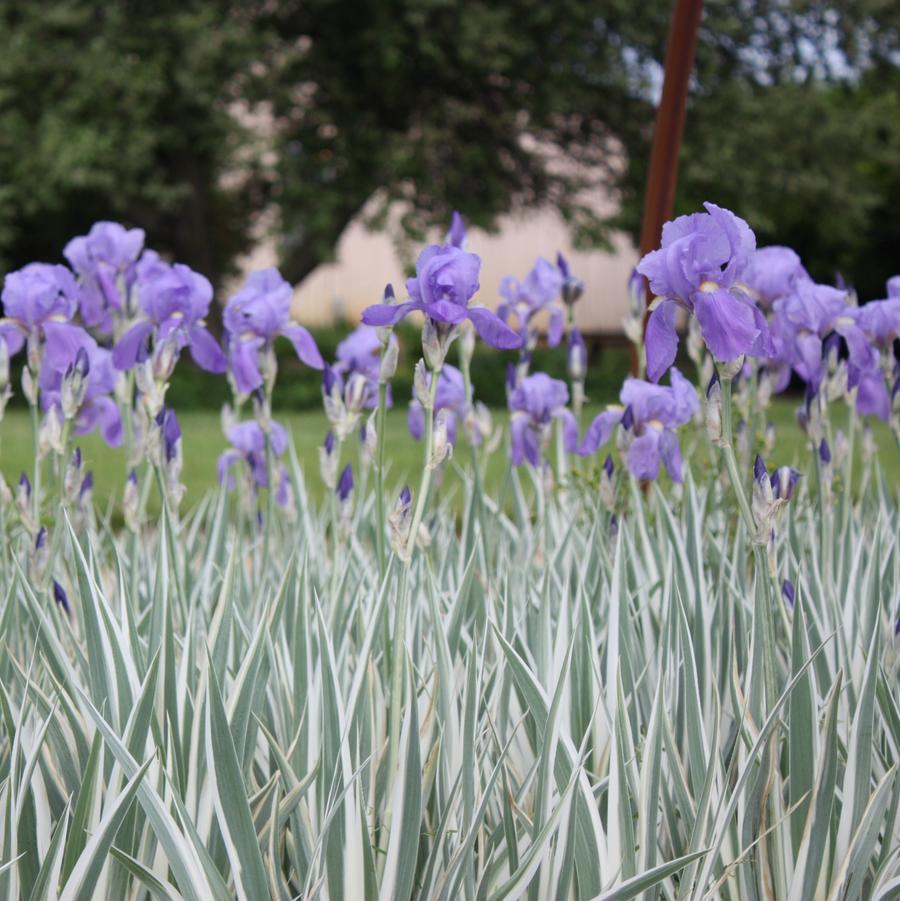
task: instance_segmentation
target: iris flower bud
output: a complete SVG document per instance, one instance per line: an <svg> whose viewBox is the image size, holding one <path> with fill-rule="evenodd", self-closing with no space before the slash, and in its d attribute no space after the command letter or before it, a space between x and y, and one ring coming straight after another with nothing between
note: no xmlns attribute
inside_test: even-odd
<svg viewBox="0 0 900 901"><path fill-rule="evenodd" d="M139 531L140 517L140 500L138 486L138 480L136 472L132 469L127 477L124 490L122 504L125 521L128 528L135 533Z"/></svg>
<svg viewBox="0 0 900 901"><path fill-rule="evenodd" d="M568 375L574 381L583 382L586 372L586 348L582 335L576 326L570 330L568 345L567 363Z"/></svg>
<svg viewBox="0 0 900 901"><path fill-rule="evenodd" d="M22 388L23 394L30 405L35 406L38 401L38 385L31 370L26 367L22 373Z"/></svg>
<svg viewBox="0 0 900 901"><path fill-rule="evenodd" d="M754 467L754 479L751 506L756 527L756 531L753 537L754 543L761 545L771 545L779 518L791 497L800 475L789 467L782 467L770 475L761 456L757 455Z"/></svg>
<svg viewBox="0 0 900 901"><path fill-rule="evenodd" d="M405 563L408 559L407 549L412 512L412 497L409 487L405 486L398 498L388 518L390 533L390 543L393 550Z"/></svg>
<svg viewBox="0 0 900 901"><path fill-rule="evenodd" d="M443 365L445 354L445 349L440 332L439 325L430 317L426 317L422 333L422 344L424 356L429 368L433 371L439 369Z"/></svg>
<svg viewBox="0 0 900 901"><path fill-rule="evenodd" d="M41 423L38 436L38 450L39 458L43 459L52 451L58 454L62 454L64 450L62 440L63 423L58 405L53 405L46 412Z"/></svg>
<svg viewBox="0 0 900 901"><path fill-rule="evenodd" d="M388 347L393 330L393 326L380 326L376 328L376 333L383 346ZM396 296L392 286L389 282L384 289L382 304L391 305L396 304Z"/></svg>
<svg viewBox="0 0 900 901"><path fill-rule="evenodd" d="M791 581L785 578L782 583L781 589L783 598L790 607L793 608L796 594L795 587Z"/></svg>
<svg viewBox="0 0 900 901"><path fill-rule="evenodd" d="M473 357L475 348L476 340L474 327L470 326L461 329L459 345L459 353L460 365L463 369L469 366Z"/></svg>
<svg viewBox="0 0 900 901"><path fill-rule="evenodd" d="M71 616L71 609L67 595L61 584L57 580L53 580L53 594L55 602L63 609L67 616Z"/></svg>
<svg viewBox="0 0 900 901"><path fill-rule="evenodd" d="M337 466L338 462L336 450L336 443L334 433L329 430L326 435L324 443L319 449L320 471L324 484L330 489L334 489L336 485L337 475Z"/></svg>
<svg viewBox="0 0 900 901"><path fill-rule="evenodd" d="M429 410L431 407L431 401L429 383L425 361L420 359L415 366L413 384L415 399L422 405L423 409Z"/></svg>
<svg viewBox="0 0 900 901"><path fill-rule="evenodd" d="M611 456L608 454L604 462L600 478L599 494L601 502L606 510L612 512L615 507L615 494L614 465Z"/></svg>
<svg viewBox="0 0 900 901"><path fill-rule="evenodd" d="M436 469L447 459L452 455L453 446L449 439L449 418L452 413L443 407L435 413L431 454L428 465L431 470Z"/></svg>
<svg viewBox="0 0 900 901"><path fill-rule="evenodd" d="M398 342L395 340L388 340L383 349L379 366L379 382L386 383L392 379L396 371L398 362L399 351ZM378 329L379 333L383 329Z"/></svg>
<svg viewBox="0 0 900 901"><path fill-rule="evenodd" d="M574 276L566 259L562 253L558 253L557 260L557 266L563 277L563 282L561 290L561 295L564 303L568 306L573 306L581 297L585 289L585 285L584 281Z"/></svg>
<svg viewBox="0 0 900 901"><path fill-rule="evenodd" d="M82 474L82 457L80 448L76 448L66 467L63 487L64 493L67 503L73 503L79 496L83 477Z"/></svg>
<svg viewBox="0 0 900 901"><path fill-rule="evenodd" d="M74 361L67 369L61 385L61 405L63 416L66 420L74 419L84 401L87 391L90 366L88 355L83 348L79 348Z"/></svg>

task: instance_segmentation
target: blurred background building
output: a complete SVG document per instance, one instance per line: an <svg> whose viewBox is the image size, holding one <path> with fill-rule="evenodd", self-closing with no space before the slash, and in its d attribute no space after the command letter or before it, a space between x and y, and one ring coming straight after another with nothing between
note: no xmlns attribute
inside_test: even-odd
<svg viewBox="0 0 900 901"><path fill-rule="evenodd" d="M557 251L563 252L572 267L587 284L586 296L576 307L576 322L583 333L600 336L619 333L627 307L627 282L638 255L630 239L624 233L615 236L610 250L575 249L569 228L553 210L539 210L525 214L500 216L496 234L471 228L468 248L482 257L481 288L474 302L494 308L499 302L498 288L503 277L513 274L521 279L539 255L554 261ZM383 287L390 282L402 298L408 264L396 242L385 232L371 232L360 220L350 224L338 242L335 261L321 264L296 287L293 305L294 317L310 327L338 325L341 321L357 322L364 307L379 301ZM275 242L264 240L240 261L242 273L278 263ZM434 241L443 237L435 232Z"/></svg>

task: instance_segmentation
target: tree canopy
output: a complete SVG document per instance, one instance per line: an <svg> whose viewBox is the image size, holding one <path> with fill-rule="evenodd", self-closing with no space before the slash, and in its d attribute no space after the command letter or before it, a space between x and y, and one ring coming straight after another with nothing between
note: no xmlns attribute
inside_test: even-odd
<svg viewBox="0 0 900 901"><path fill-rule="evenodd" d="M250 3L221 0L98 3L93 0L49 0L39 5L0 0L4 53L0 54L0 263L6 269L36 258L56 259L66 239L103 217L145 227L150 243L219 278L255 237L261 214L272 210L285 274L297 281L330 255L344 227L364 209L372 226L385 225L388 210L400 211L402 228L415 239L459 207L473 223L489 228L508 210L553 203L584 242L602 243L615 227L637 233L671 0L556 0L286 0ZM683 212L710 198L749 218L762 242L794 245L817 276L830 279L837 268L867 296L875 296L895 264L900 228L895 212L900 196L900 14L895 4L866 0L838 4L808 0L706 0L688 114L677 206ZM621 208L606 220L585 201L585 186L601 182Z"/></svg>

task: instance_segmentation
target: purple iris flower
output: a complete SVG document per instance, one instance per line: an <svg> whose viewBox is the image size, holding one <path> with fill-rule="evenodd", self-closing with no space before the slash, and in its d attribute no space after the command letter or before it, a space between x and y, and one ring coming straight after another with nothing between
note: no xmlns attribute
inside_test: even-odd
<svg viewBox="0 0 900 901"><path fill-rule="evenodd" d="M511 461L515 465L520 465L526 460L534 467L540 466L543 447L549 436L549 427L555 418L562 422L565 450L572 453L577 445L578 429L574 415L567 407L569 393L565 382L550 377L544 373L536 373L523 379L509 396L509 407L511 411L510 432Z"/></svg>
<svg viewBox="0 0 900 901"><path fill-rule="evenodd" d="M463 376L460 370L449 364L444 364L441 370L435 397L434 415L441 410L447 411L447 437L450 444L455 445L457 429L457 420L464 420L468 410ZM425 426L425 412L419 401L414 398L409 404L407 417L409 430L415 440L421 440ZM427 385L430 385L434 374L428 373L426 377Z"/></svg>
<svg viewBox="0 0 900 901"><path fill-rule="evenodd" d="M773 307L773 338L777 359L793 369L814 391L818 390L826 371L824 357L825 341L833 333L844 339L848 349L848 369L850 376L850 387L855 387L860 373L875 366L877 358L859 322L861 309L847 305L847 294L843 290L801 279L796 284L793 293L776 301ZM779 389L787 380L783 377Z"/></svg>
<svg viewBox="0 0 900 901"><path fill-rule="evenodd" d="M507 323L511 316L515 316L522 341L528 342L531 320L544 310L549 312L547 339L550 347L557 347L562 337L564 320L562 307L557 303L566 278L561 268L540 257L522 283L511 275L502 280L499 291L504 300L498 308L498 316Z"/></svg>
<svg viewBox="0 0 900 901"><path fill-rule="evenodd" d="M754 300L766 309L771 309L773 303L780 298L792 294L799 280L809 281L810 279L797 253L789 247L774 245L758 249L751 255L747 264L740 276L740 284L748 288Z"/></svg>
<svg viewBox="0 0 900 901"><path fill-rule="evenodd" d="M218 481L230 490L235 488L234 468L242 459L245 463L255 489L266 488L268 484L268 473L266 461L266 437L260 425L254 419L234 424L228 429L227 437L232 446L220 455L217 466ZM272 454L277 461L287 450L288 440L287 432L280 423L272 420L270 435ZM282 506L288 502L288 484L287 471L283 464L279 464L276 500Z"/></svg>
<svg viewBox="0 0 900 901"><path fill-rule="evenodd" d="M331 369L345 381L355 373L359 373L366 378L366 398L363 406L370 409L377 406L380 363L383 348L375 328L365 325L360 325L338 344L336 351L336 363ZM386 399L388 408L392 405L390 386L388 386ZM397 337L392 334L389 340L392 345L397 345Z"/></svg>
<svg viewBox="0 0 900 901"><path fill-rule="evenodd" d="M900 285L898 285L898 293L894 296L883 300L871 301L860 307L856 316L856 322L867 338L875 347L885 350L891 349L895 340L900 339Z"/></svg>
<svg viewBox="0 0 900 901"><path fill-rule="evenodd" d="M100 347L94 339L80 328L75 331L77 342L73 341L65 354L62 350L52 356L47 354L42 364L38 380L41 390L41 406L45 412L54 407L61 412L62 408L64 381L77 365L82 369L86 384L83 400L75 415L74 430L76 434L81 435L97 430L110 447L117 447L122 441L122 423L118 407L112 396L115 387L116 375L110 351Z"/></svg>
<svg viewBox="0 0 900 901"><path fill-rule="evenodd" d="M894 296L890 296L892 278L888 283L889 298L867 303L856 311L856 323L875 350L882 353L888 360L892 357L894 342L900 338L900 276L897 282ZM890 418L891 403L884 371L878 364L877 352L873 356L872 365L867 368L849 366L848 383L855 382L857 389L856 405L859 412L864 415L875 415L885 421Z"/></svg>
<svg viewBox="0 0 900 901"><path fill-rule="evenodd" d="M79 277L81 285L80 308L82 319L91 328L96 327L106 334L112 330L112 311L120 312L127 306L123 291L127 295L134 283L136 275L135 265L143 249L145 234L142 229L127 229L118 223L102 221L94 224L87 235L71 239L62 252Z"/></svg>
<svg viewBox="0 0 900 901"><path fill-rule="evenodd" d="M0 321L0 336L5 340L10 357L20 351L27 340L44 341L44 358L54 369L63 369L70 363L88 335L82 328L70 322L78 308L78 292L74 277L65 266L32 262L21 269L6 275L2 291L3 317Z"/></svg>
<svg viewBox="0 0 900 901"><path fill-rule="evenodd" d="M134 325L122 336L113 351L114 365L121 370L128 370L146 358L151 335L156 346L170 340L179 351L188 345L192 357L199 367L211 372L220 373L225 371L227 363L224 353L205 327L205 320L213 295L212 285L206 278L182 264L166 265L154 255L142 258L139 303L145 318Z"/></svg>
<svg viewBox="0 0 900 901"><path fill-rule="evenodd" d="M227 348L232 372L239 392L247 394L262 386L263 378L259 366L259 352L270 348L277 336L284 336L290 340L300 360L311 368L322 370L324 362L312 336L306 329L290 320L292 288L274 267L251 273L243 288L227 301L224 311L224 322L227 335Z"/></svg>
<svg viewBox="0 0 900 901"><path fill-rule="evenodd" d="M368 307L363 313L362 319L365 324L375 326L393 326L411 312L420 311L438 324L457 325L468 318L485 341L498 349L515 349L521 346L521 338L491 311L483 307L469 307L469 302L479 288L480 257L450 244L428 246L420 253L416 266L416 276L407 280L407 289L411 300L400 304L378 304Z"/></svg>
<svg viewBox="0 0 900 901"><path fill-rule="evenodd" d="M673 481L682 481L682 458L674 428L690 421L699 409L699 402L695 388L674 366L670 371L670 386L664 386L632 378L627 378L620 393L621 405L614 405L596 417L588 428L578 450L579 455L586 456L595 452L609 440L618 425L625 431L626 459L629 470L638 479L656 479L662 461Z"/></svg>
<svg viewBox="0 0 900 901"><path fill-rule="evenodd" d="M661 248L646 255L636 269L649 280L651 289L658 299L648 321L645 336L648 377L656 382L674 361L678 344L675 322L676 309L680 305L696 317L706 345L717 360L730 361L744 354L767 356L772 352L765 316L737 284L755 249L755 236L746 222L729 211L707 202L706 212L679 217L663 226Z"/></svg>

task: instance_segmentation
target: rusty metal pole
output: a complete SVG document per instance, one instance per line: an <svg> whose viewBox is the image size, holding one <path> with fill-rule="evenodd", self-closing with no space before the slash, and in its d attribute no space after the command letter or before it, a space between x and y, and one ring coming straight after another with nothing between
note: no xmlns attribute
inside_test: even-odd
<svg viewBox="0 0 900 901"><path fill-rule="evenodd" d="M692 72L703 0L676 0L667 41L662 94L656 117L645 198L640 245L641 256L657 248L659 244L663 224L672 217L690 76ZM637 356L633 353L632 370L637 371Z"/></svg>

